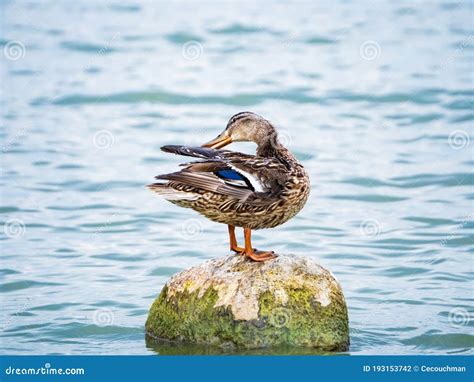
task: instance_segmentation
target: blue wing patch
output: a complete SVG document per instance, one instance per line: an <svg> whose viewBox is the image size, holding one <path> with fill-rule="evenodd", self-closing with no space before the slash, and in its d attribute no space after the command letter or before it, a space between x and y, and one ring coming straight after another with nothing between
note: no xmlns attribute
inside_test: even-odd
<svg viewBox="0 0 474 382"><path fill-rule="evenodd" d="M228 184L234 186L247 188L255 192L254 188L248 179L241 174L239 172L232 169L227 169L225 170L219 170L214 173L218 176L218 177L222 179Z"/></svg>
<svg viewBox="0 0 474 382"><path fill-rule="evenodd" d="M236 180L241 180L245 181L245 179L241 174L234 170L220 170L216 172L216 174L217 176L223 179Z"/></svg>

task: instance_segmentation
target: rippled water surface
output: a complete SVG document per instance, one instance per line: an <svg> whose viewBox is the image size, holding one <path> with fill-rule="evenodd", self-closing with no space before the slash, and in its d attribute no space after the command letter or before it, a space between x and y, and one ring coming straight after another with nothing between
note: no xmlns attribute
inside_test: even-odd
<svg viewBox="0 0 474 382"><path fill-rule="evenodd" d="M276 229L254 232L256 246L311 257L332 271L343 286L349 308L352 354L468 353L472 351L473 245L473 137L474 99L472 63L474 52L473 3L452 1L396 2L375 1L358 6L342 1L277 4L233 3L103 2L1 1L1 60L1 222L1 353L132 354L176 352L203 353L209 349L167 347L162 350L145 340L144 327L148 309L168 278L180 270L227 253L227 228L159 199L144 187L155 175L175 169L180 159L160 152L160 146L173 143L200 144L218 134L232 114L249 109L267 117L279 127L281 138L309 170L313 190L305 208L295 219ZM232 149L253 150L252 145L232 145Z"/></svg>

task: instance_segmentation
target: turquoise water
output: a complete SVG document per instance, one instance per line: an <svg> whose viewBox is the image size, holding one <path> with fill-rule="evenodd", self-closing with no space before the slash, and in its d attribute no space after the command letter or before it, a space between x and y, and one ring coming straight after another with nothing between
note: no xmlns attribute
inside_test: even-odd
<svg viewBox="0 0 474 382"><path fill-rule="evenodd" d="M254 232L256 247L312 257L335 274L345 291L350 317L352 354L472 353L473 339L473 143L474 96L472 62L474 54L473 2L373 2L358 6L341 1L276 4L229 3L85 2L1 1L1 46L1 222L0 347L3 354L101 354L210 353L212 349L155 344L145 339L144 330L148 309L167 279L176 272L228 252L226 228L159 199L144 187L155 175L175 169L180 159L159 151L163 144L199 144L217 135L232 114L251 109L277 124L283 141L306 166L312 181L312 193L305 209L294 219L276 229ZM253 146L240 144L231 147L252 152ZM298 353L304 350L280 349L280 353Z"/></svg>

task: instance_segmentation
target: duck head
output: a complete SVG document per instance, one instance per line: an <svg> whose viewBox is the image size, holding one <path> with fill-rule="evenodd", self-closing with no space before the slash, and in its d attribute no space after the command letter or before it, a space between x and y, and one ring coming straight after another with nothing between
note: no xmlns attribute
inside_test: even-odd
<svg viewBox="0 0 474 382"><path fill-rule="evenodd" d="M236 114L231 117L224 131L214 139L201 146L216 149L224 147L233 142L254 142L260 147L270 140L276 140L276 132L271 123L262 117L249 111Z"/></svg>

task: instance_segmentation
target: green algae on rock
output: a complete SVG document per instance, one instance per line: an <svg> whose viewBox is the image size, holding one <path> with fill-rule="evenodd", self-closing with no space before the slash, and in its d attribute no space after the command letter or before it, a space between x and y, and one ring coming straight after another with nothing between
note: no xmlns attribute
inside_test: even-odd
<svg viewBox="0 0 474 382"><path fill-rule="evenodd" d="M341 287L331 273L314 262L306 258L292 255L279 255L276 259L260 263L251 262L243 256L232 255L224 258L214 259L179 273L171 278L151 307L146 324L147 334L158 339L226 347L256 348L285 345L315 348L326 351L346 351L349 346L349 330L347 309Z"/></svg>

